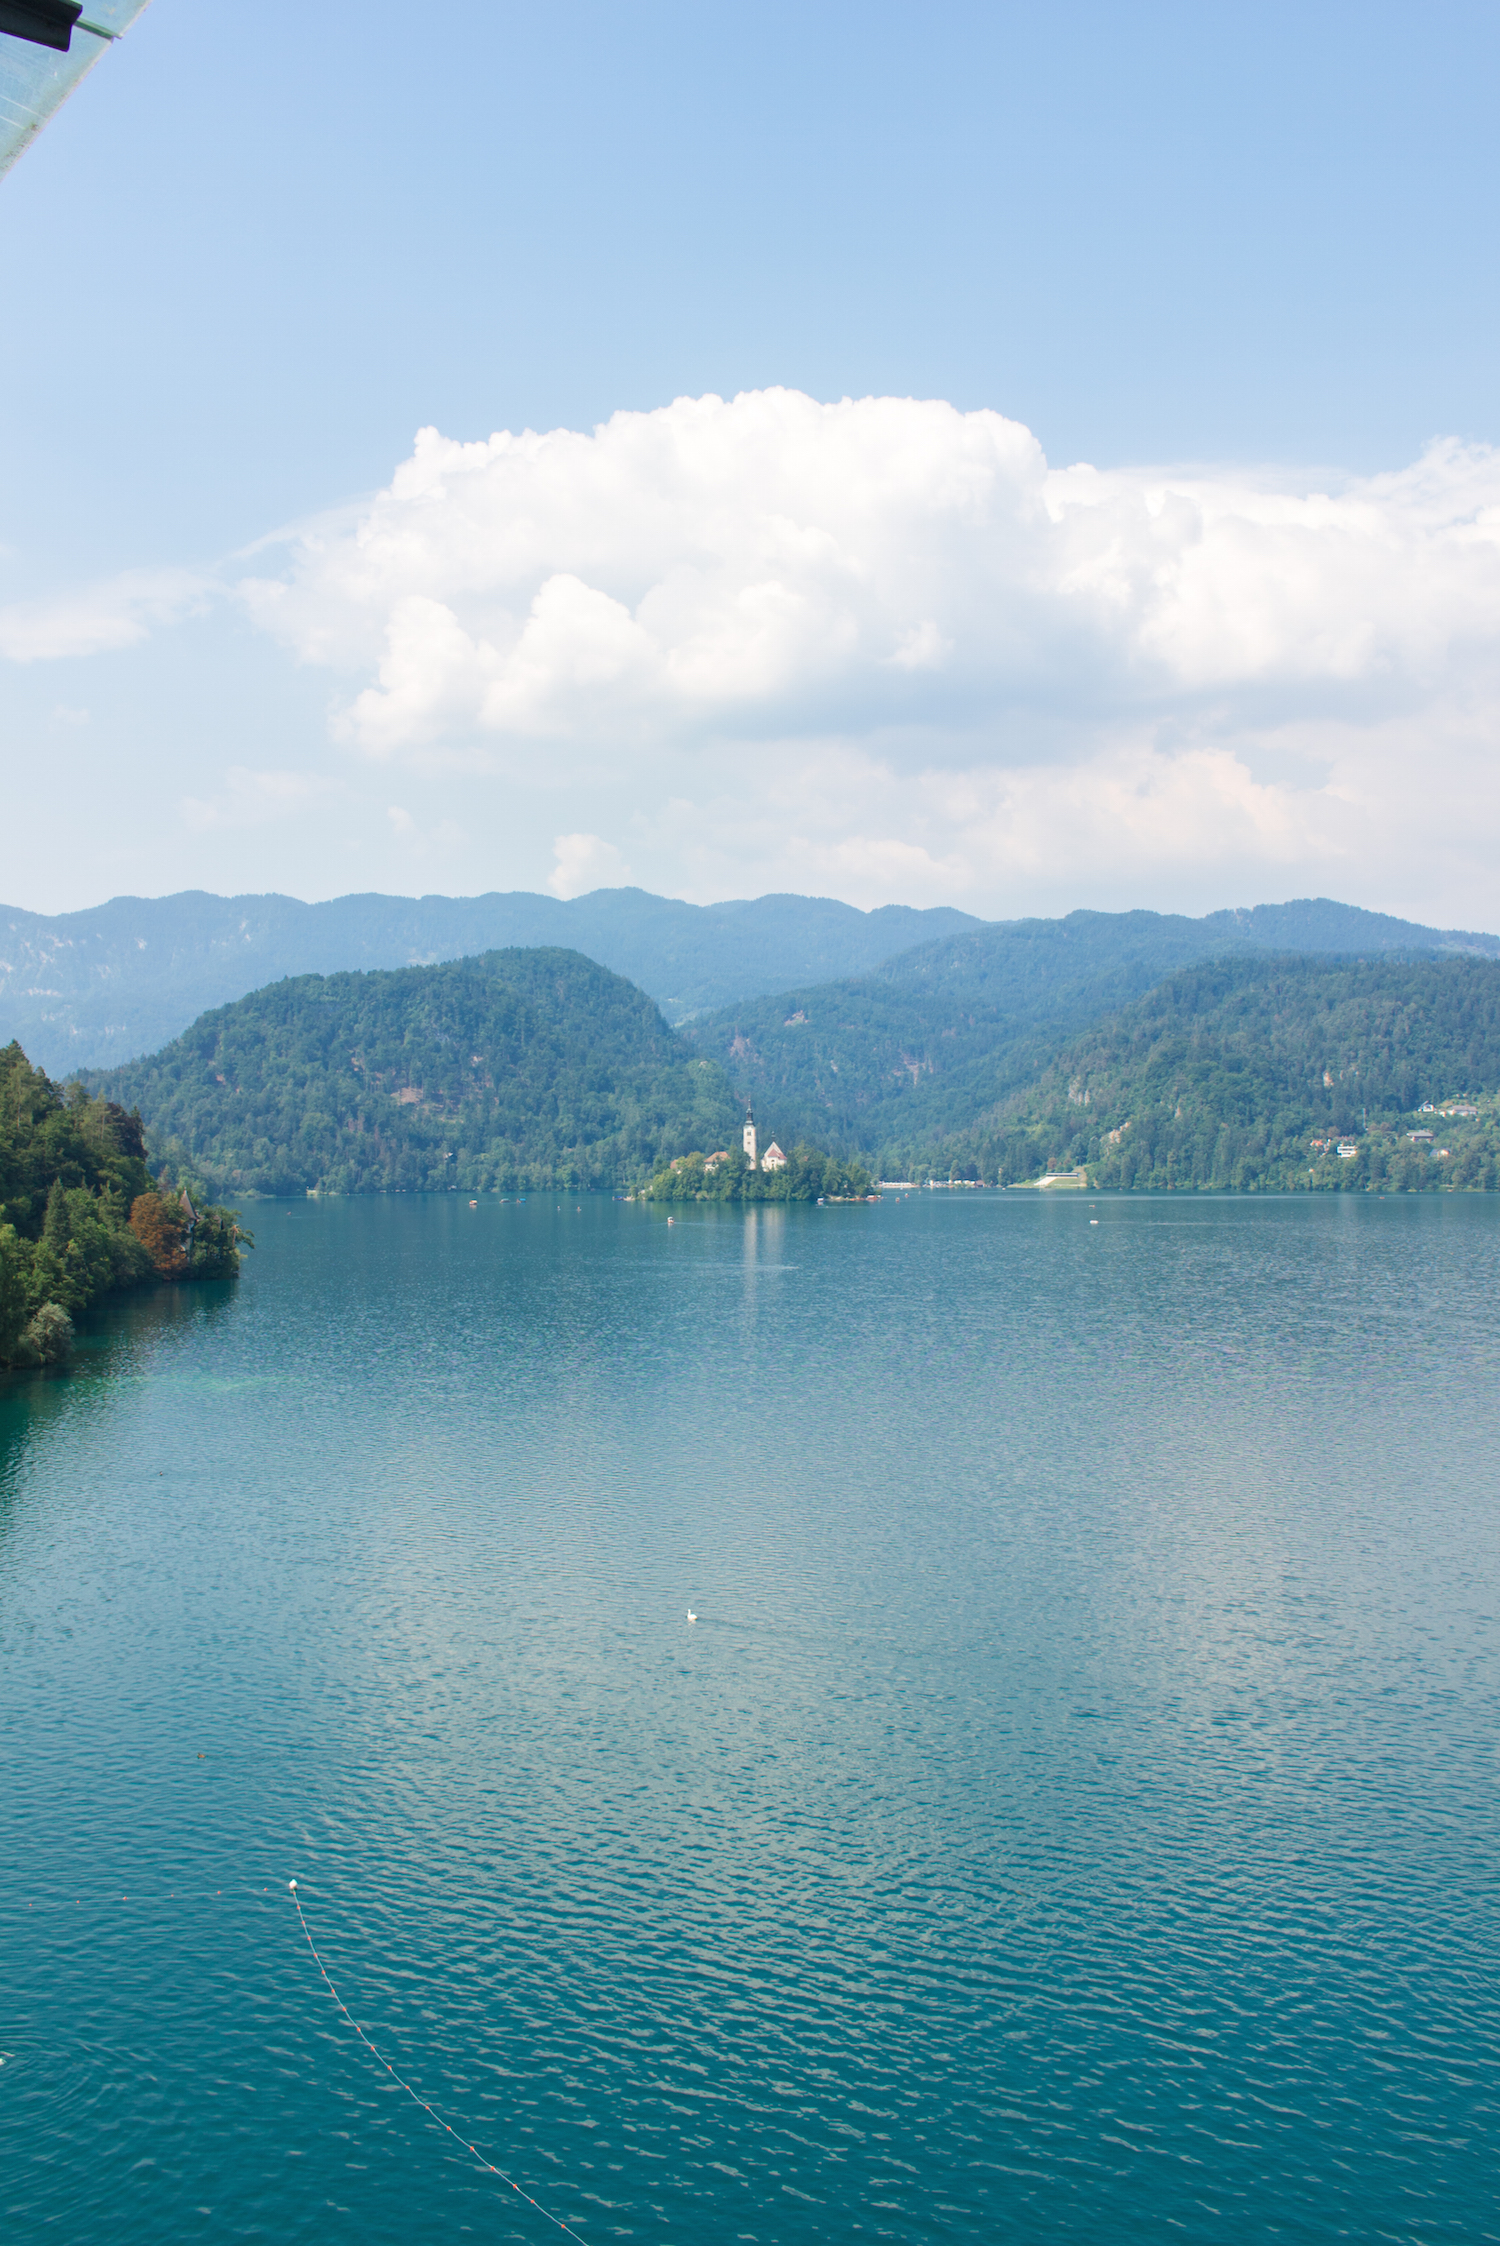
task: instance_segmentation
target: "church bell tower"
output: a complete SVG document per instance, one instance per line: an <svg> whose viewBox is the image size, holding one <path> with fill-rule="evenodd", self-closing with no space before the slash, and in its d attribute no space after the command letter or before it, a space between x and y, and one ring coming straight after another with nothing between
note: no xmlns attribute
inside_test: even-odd
<svg viewBox="0 0 1500 2246"><path fill-rule="evenodd" d="M752 1111L748 1111L744 1127L743 1136L743 1147L749 1166L754 1171L757 1167L757 1133Z"/></svg>

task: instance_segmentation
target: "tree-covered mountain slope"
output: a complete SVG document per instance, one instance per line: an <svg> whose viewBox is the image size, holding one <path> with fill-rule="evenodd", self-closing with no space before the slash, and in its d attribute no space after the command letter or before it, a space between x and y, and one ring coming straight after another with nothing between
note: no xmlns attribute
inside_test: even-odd
<svg viewBox="0 0 1500 2246"><path fill-rule="evenodd" d="M779 1121L795 1131L850 1149L926 1141L963 1128L1015 1086L1029 1082L1062 1038L1137 998L1182 967L1216 956L1262 955L1269 949L1351 953L1500 951L1496 939L1426 929L1324 899L1193 918L1144 912L1092 913L982 927L906 952L865 977L791 989L773 998L742 1002L686 1027L698 1050L722 1063L736 1085L759 1102L774 1101Z"/></svg>
<svg viewBox="0 0 1500 2246"><path fill-rule="evenodd" d="M1074 915L1068 920L985 924L956 909L889 906L865 912L835 900L784 895L698 906L633 889L599 890L569 901L525 892L465 898L354 895L312 905L282 895L221 897L195 891L158 899L119 898L85 911L48 917L0 906L0 1038L14 1036L53 1075L115 1065L177 1037L199 1014L284 977L429 964L501 948L554 945L577 950L646 990L675 1023L770 993L817 995L831 982L866 977L917 947L940 956L944 939L969 933L1026 941L1046 930L1068 929L1076 953L1081 922L1151 922L1161 936L1175 929L1180 940L1158 972L1225 948L1338 950L1445 949L1500 951L1495 937L1429 929L1322 900L1215 914L1200 922L1158 915ZM954 964L936 957L912 979L943 982ZM772 1000L764 1020L773 1026L797 1009ZM923 1026L899 1027L898 1045L911 1043ZM960 957L958 983L970 973Z"/></svg>
<svg viewBox="0 0 1500 2246"><path fill-rule="evenodd" d="M160 1053L94 1080L109 1098L139 1107L155 1146L182 1154L236 1194L304 1192L612 1186L651 1169L659 1154L725 1144L743 1114L719 1068L692 1055L642 991L574 951L506 950L435 966L288 979L204 1015Z"/></svg>
<svg viewBox="0 0 1500 2246"><path fill-rule="evenodd" d="M1030 1085L1012 1091L968 1128L886 1149L886 1159L1013 1183L1082 1165L1099 1188L1223 1188L1255 1190L1364 1185L1496 1187L1500 1172L1500 963L1480 959L1357 961L1275 957L1223 959L1179 972L1139 1001L1068 1041Z"/></svg>
<svg viewBox="0 0 1500 2246"><path fill-rule="evenodd" d="M237 1268L239 1235L231 1212L208 1206L147 1168L140 1118L101 1098L90 1098L78 1084L61 1091L13 1042L0 1052L0 1366L37 1366L63 1357L72 1339L72 1320L115 1289L163 1278L226 1277Z"/></svg>
<svg viewBox="0 0 1500 2246"><path fill-rule="evenodd" d="M54 1074L118 1064L176 1038L198 1015L284 977L426 964L511 947L554 945L577 950L646 989L672 1020L795 981L862 973L908 947L979 923L957 909L889 906L866 912L835 900L784 895L698 906L632 889L599 890L569 901L526 892L463 898L354 895L312 905L281 895L220 897L197 891L156 899L119 898L85 911L48 917L0 906L0 1035L17 1037Z"/></svg>

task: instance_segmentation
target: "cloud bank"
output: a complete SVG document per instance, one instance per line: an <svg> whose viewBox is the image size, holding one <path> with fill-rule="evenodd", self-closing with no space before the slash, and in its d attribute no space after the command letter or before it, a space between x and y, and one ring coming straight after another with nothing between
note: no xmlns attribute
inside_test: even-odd
<svg viewBox="0 0 1500 2246"><path fill-rule="evenodd" d="M1262 472L1052 469L1030 431L996 413L891 397L823 404L789 390L619 414L593 432L507 433L465 444L425 429L388 487L354 518L300 535L285 576L242 586L253 614L302 658L346 677L335 731L365 758L500 775L529 802L556 793L560 889L594 866L672 862L682 889L766 877L853 895L1003 899L1052 880L1081 895L1105 873L1139 889L1184 866L1282 887L1304 880L1412 895L1402 864L1424 851L1423 893L1500 830L1500 454L1444 441L1398 473L1319 482Z"/></svg>
<svg viewBox="0 0 1500 2246"><path fill-rule="evenodd" d="M1500 925L1500 452L1439 441L1411 466L1380 476L1049 465L1031 432L998 414L892 397L827 403L778 389L618 415L592 432L506 433L465 445L428 430L376 497L258 548L235 613L218 574L142 570L62 599L0 608L0 654L28 670L132 647L176 623L228 659L289 682L277 642L305 666L290 728L267 689L268 725L243 715L225 672L220 747L210 717L195 730L176 832L185 849L242 848L238 879L319 887L543 885L562 895L625 880L701 899L779 888L833 892L864 904L950 900L987 914L1150 901L1187 909L1321 890L1448 924ZM94 713L98 764L118 725L80 675L67 684ZM39 687L36 722L56 744L62 705Z"/></svg>

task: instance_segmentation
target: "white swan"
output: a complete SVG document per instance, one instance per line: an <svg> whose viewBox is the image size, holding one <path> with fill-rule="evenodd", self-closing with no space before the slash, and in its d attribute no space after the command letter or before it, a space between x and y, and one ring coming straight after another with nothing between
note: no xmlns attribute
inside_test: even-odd
<svg viewBox="0 0 1500 2246"><path fill-rule="evenodd" d="M696 1622L698 1616L691 1610L687 1610L687 1619L690 1624Z"/></svg>

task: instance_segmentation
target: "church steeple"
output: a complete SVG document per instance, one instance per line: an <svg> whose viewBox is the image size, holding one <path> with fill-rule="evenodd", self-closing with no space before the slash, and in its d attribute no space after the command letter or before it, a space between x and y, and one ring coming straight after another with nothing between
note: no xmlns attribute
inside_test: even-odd
<svg viewBox="0 0 1500 2246"><path fill-rule="evenodd" d="M754 1171L757 1167L757 1133L753 1115L753 1106L747 1106L747 1118L744 1126L743 1137L744 1150L749 1166Z"/></svg>

